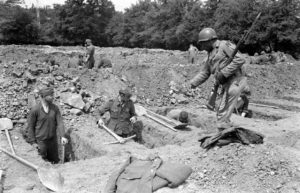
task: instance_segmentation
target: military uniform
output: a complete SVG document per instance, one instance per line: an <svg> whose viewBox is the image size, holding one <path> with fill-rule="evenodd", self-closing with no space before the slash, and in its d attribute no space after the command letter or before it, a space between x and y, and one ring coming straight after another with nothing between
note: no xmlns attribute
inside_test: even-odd
<svg viewBox="0 0 300 193"><path fill-rule="evenodd" d="M228 41L216 40L213 50L208 53L208 58L199 74L196 75L190 82L193 87L195 87L203 83L208 79L211 74L216 74L219 72L221 72L227 80L222 84L223 94L222 104L220 105L219 112L220 113L218 118L222 121L229 122L230 117L232 113L235 108L237 101L239 97L243 91L247 86L247 78L243 75L242 70L242 66L245 62L245 60L239 52L235 56L231 63L226 66L226 62L230 57L235 49L235 45Z"/></svg>
<svg viewBox="0 0 300 193"><path fill-rule="evenodd" d="M137 121L136 123L132 124L130 120L133 116L136 116L135 109L133 102L130 99L129 101L122 104L118 99L117 97L116 99L110 100L102 107L98 110L98 114L101 116L106 112L110 112L110 119L108 122L107 126L117 134L120 136L125 137L135 134L137 135L137 140L141 140L141 131L143 126L141 121Z"/></svg>

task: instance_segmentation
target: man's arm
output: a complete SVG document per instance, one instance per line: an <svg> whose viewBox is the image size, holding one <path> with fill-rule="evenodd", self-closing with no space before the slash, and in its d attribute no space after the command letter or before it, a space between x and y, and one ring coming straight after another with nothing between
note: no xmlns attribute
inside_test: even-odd
<svg viewBox="0 0 300 193"><path fill-rule="evenodd" d="M28 116L27 120L28 124L28 142L31 143L31 144L36 142L35 133L35 129L37 118L37 113L35 109L36 108L32 108L29 113Z"/></svg>
<svg viewBox="0 0 300 193"><path fill-rule="evenodd" d="M231 63L224 67L221 66L220 70L223 75L227 78L233 75L236 71L240 69L245 62L245 60L243 56L242 56L240 52L238 52L233 59ZM230 58L235 48L235 45L234 45L229 42L227 42L221 47L224 53Z"/></svg>
<svg viewBox="0 0 300 193"><path fill-rule="evenodd" d="M200 85L206 81L209 77L211 73L209 69L208 62L206 61L202 69L190 82L190 83L192 87L196 87Z"/></svg>
<svg viewBox="0 0 300 193"><path fill-rule="evenodd" d="M56 118L57 128L61 137L65 137L65 129L64 125L63 118L60 111L58 107L56 107Z"/></svg>
<svg viewBox="0 0 300 193"><path fill-rule="evenodd" d="M96 115L97 121L103 116L105 112L110 111L111 107L113 103L113 100L110 100L103 105L103 106L98 109L96 109Z"/></svg>

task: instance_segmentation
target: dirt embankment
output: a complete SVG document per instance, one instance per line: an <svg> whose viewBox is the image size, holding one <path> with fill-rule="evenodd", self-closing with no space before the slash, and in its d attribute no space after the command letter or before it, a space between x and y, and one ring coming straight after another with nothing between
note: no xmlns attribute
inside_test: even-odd
<svg viewBox="0 0 300 193"><path fill-rule="evenodd" d="M43 85L51 84L56 90L56 103L60 105L71 140L68 152L68 158L71 162L56 166L65 178L65 192L101 192L112 170L119 168L123 161L130 155L144 157L151 153L158 153L163 159L190 165L194 171L187 183L176 189L163 188L159 193L226 192L264 192L300 192L300 136L299 129L300 71L300 63L295 61L270 65L245 65L252 93L251 100L263 104L275 106L276 109L269 107L249 106L256 114L255 119L249 119L233 116L233 121L246 128L261 132L266 136L264 145L245 146L240 144L233 144L220 148L216 148L206 152L199 145L198 139L201 135L215 132L215 114L199 107L204 104L212 85L212 79L200 86L195 95L190 97L170 92L170 82L181 83L189 80L201 69L201 64L187 64L186 53L178 51L154 50L148 49L96 48L96 63L101 58L107 58L111 60L113 65L112 69L87 70L67 68L68 60L85 51L80 47L60 47L56 48L44 46L1 46L0 81L1 117L8 117L17 122L12 133L13 140L18 154L27 159L37 164L46 164L38 156L31 146L25 142L20 133L26 118L28 110L35 96L33 91ZM199 122L202 128L194 128L190 131L182 131L174 132L144 118L139 118L145 125L143 134L146 144L142 145L132 142L122 145L106 145L102 143L114 140L106 132L97 128L93 111L107 99L116 96L118 90L125 86L129 86L137 96L139 103L152 110L160 110L164 108L183 108L193 115ZM34 172L0 153L0 168L6 169L6 176L4 180L4 192L47 192ZM60 96L71 86L77 76L81 90L90 95L85 102L92 101L92 106L77 115L72 114L70 106L64 104ZM8 147L5 135L1 135L0 147ZM198 61L204 58L203 54L199 56Z"/></svg>

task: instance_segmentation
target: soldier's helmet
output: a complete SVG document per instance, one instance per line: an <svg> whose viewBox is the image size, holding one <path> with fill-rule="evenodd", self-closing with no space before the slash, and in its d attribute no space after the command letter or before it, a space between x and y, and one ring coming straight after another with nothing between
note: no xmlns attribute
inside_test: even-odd
<svg viewBox="0 0 300 193"><path fill-rule="evenodd" d="M127 88L123 88L125 89L120 89L119 92L120 95L123 94L127 97L130 98L132 96L131 91Z"/></svg>
<svg viewBox="0 0 300 193"><path fill-rule="evenodd" d="M210 28L206 28L202 29L199 33L198 38L198 42L202 42L207 41L214 39L217 39L218 38L216 33L214 29Z"/></svg>

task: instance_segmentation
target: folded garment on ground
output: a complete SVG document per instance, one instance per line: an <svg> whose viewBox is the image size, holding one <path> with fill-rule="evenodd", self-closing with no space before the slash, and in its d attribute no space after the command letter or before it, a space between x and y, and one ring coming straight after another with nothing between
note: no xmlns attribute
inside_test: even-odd
<svg viewBox="0 0 300 193"><path fill-rule="evenodd" d="M167 186L172 188L176 187L180 185L191 175L192 171L191 167L181 164L176 163L164 162L161 158L157 156L153 157L149 156L149 158L145 159L140 159L130 156L119 170L114 172L110 177L105 188L105 193L151 193L159 189Z"/></svg>
<svg viewBox="0 0 300 193"><path fill-rule="evenodd" d="M200 145L202 148L209 149L215 146L222 146L226 145L230 143L241 143L246 145L251 144L259 144L263 143L264 135L261 134L257 132L247 129L239 127L235 128L228 128L221 131L215 134L207 135L202 137L198 140L201 144Z"/></svg>

